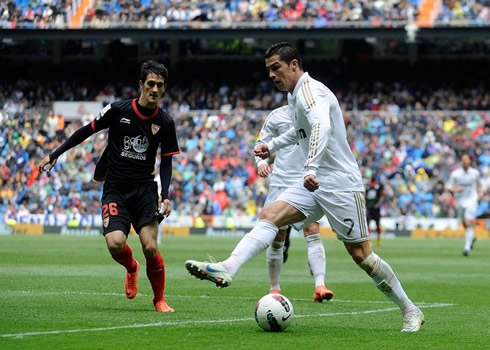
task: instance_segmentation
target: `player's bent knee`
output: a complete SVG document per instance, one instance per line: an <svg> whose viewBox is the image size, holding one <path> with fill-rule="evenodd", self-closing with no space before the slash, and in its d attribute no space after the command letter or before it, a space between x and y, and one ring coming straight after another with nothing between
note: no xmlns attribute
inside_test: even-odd
<svg viewBox="0 0 490 350"><path fill-rule="evenodd" d="M304 234L305 237L310 235L315 234L320 232L319 224L315 222L316 223L313 223L308 226L303 230Z"/></svg>
<svg viewBox="0 0 490 350"><path fill-rule="evenodd" d="M107 233L105 237L107 246L109 250L112 254L116 254L120 252L124 247L126 244L126 237L122 231L115 231Z"/></svg>
<svg viewBox="0 0 490 350"><path fill-rule="evenodd" d="M360 264L369 257L372 253L372 251L370 247L368 242L363 242L359 243L344 243L347 250L356 264Z"/></svg>
<svg viewBox="0 0 490 350"><path fill-rule="evenodd" d="M158 251L157 244L149 244L144 246L143 247L143 252L145 256L146 257L151 258L157 255Z"/></svg>

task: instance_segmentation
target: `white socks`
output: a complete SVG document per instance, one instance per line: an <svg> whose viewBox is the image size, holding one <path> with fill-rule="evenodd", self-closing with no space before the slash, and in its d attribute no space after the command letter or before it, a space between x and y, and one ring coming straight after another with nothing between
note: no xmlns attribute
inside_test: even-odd
<svg viewBox="0 0 490 350"><path fill-rule="evenodd" d="M268 273L270 285L270 290L276 289L280 291L279 278L280 280L280 274L283 263L284 241L279 242L274 240L267 250L267 263Z"/></svg>
<svg viewBox="0 0 490 350"><path fill-rule="evenodd" d="M269 221L264 220L260 220L249 233L244 236L236 246L229 258L222 262L223 265L230 274L234 276L240 267L267 248L272 242L276 236L278 231L278 227Z"/></svg>
<svg viewBox="0 0 490 350"><path fill-rule="evenodd" d="M315 288L321 285L325 285L326 260L324 247L319 232L305 237L308 249L308 261L315 280ZM279 282L281 269L283 264L283 256L284 242L273 241L267 250L267 263L270 286L270 290L275 289L280 291L280 286Z"/></svg>
<svg viewBox="0 0 490 350"><path fill-rule="evenodd" d="M474 236L475 238L474 232L474 228L472 227L467 227L465 231L465 243L464 250L468 252L471 250L471 246L473 242Z"/></svg>
<svg viewBox="0 0 490 350"><path fill-rule="evenodd" d="M309 265L313 274L315 281L315 288L321 285L325 285L325 279L326 263L325 252L323 244L321 238L320 233L316 233L305 237L307 243L308 251L308 257Z"/></svg>
<svg viewBox="0 0 490 350"><path fill-rule="evenodd" d="M404 291L399 281L395 275L391 267L383 260L373 252L364 260L364 261L357 265L367 272L372 268L372 272L369 275L375 283L377 288L391 300L400 307L402 313L412 310L415 306L408 297Z"/></svg>

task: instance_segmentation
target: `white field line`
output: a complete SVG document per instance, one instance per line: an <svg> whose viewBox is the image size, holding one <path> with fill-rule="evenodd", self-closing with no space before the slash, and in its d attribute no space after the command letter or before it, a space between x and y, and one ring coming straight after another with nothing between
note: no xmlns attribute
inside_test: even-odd
<svg viewBox="0 0 490 350"><path fill-rule="evenodd" d="M18 290L10 291L1 291L0 298L1 299L7 295L24 296L55 296L60 295L91 296L115 296L119 297L123 296L125 297L124 293L108 292L95 292L73 291L45 291L47 292L31 290ZM247 297L227 296L222 296L214 295L216 296L202 295L178 295L166 294L166 299L177 298L208 299L217 298L224 299L259 300L256 296ZM340 299L336 298L329 301L330 302L360 303L367 304L392 304L392 301L379 301L371 300L373 301L354 300ZM313 299L303 298L288 298L293 301L310 301ZM138 297L153 297L153 295L138 293ZM418 302L417 305L423 305L425 302Z"/></svg>
<svg viewBox="0 0 490 350"><path fill-rule="evenodd" d="M120 326L105 327L81 329L60 330L33 332L16 333L6 334L0 334L0 338L16 338L20 339L27 336L49 335L66 334L88 332L98 332L115 330L145 328L167 326L174 326L179 327L200 324L226 324L240 322L249 322L255 319L251 317L245 318L226 319L210 320L203 320L195 321L191 320L185 321L172 321L141 324L124 325ZM359 315L395 311L399 311L399 307L394 307L390 308L378 309L355 312L324 313L318 314L295 315L294 318L315 317L326 317L352 315ZM426 304L423 308L443 307L452 306L456 304L444 303L435 303L433 304Z"/></svg>

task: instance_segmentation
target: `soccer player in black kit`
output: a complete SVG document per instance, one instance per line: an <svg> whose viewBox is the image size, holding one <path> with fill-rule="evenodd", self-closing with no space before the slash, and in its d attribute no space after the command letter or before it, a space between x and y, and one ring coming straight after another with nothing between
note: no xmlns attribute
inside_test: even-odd
<svg viewBox="0 0 490 350"><path fill-rule="evenodd" d="M153 303L156 311L163 312L175 312L166 302L164 297L165 281L165 271L164 262L157 246L158 223L171 213L171 204L168 193L172 170L172 156L179 153L174 122L167 112L158 107L158 102L166 89L168 78L168 71L164 65L153 61L147 61L142 64L140 71L140 82L141 94L137 99L114 102L106 106L92 122L80 128L58 148L39 162L40 171L50 171L60 155L82 142L95 133L107 128L109 129L108 144L96 167L94 180L104 181L102 200L102 211L103 233L109 250L114 260L126 268L125 292L128 299L132 299L136 296L138 289L137 281L140 265L133 257L132 250L126 242L132 224L139 237L146 260L146 272L154 293ZM161 149L161 161L160 166L161 194L154 179L154 168L159 145Z"/></svg>
<svg viewBox="0 0 490 350"><path fill-rule="evenodd" d="M368 228L371 221L374 220L376 225L377 235L377 246L379 247L382 245L381 240L381 228L380 221L381 215L380 208L384 200L384 187L377 179L374 174L369 181L365 194L366 203L367 217ZM370 228L368 232L371 232Z"/></svg>

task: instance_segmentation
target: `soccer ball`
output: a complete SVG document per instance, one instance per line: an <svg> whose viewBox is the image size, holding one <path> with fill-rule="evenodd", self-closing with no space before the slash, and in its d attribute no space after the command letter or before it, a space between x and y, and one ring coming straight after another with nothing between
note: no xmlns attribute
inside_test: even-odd
<svg viewBox="0 0 490 350"><path fill-rule="evenodd" d="M290 324L294 314L293 306L289 300L284 296L280 294L267 294L256 303L255 310L255 318L258 325L266 331L280 332L286 329Z"/></svg>

